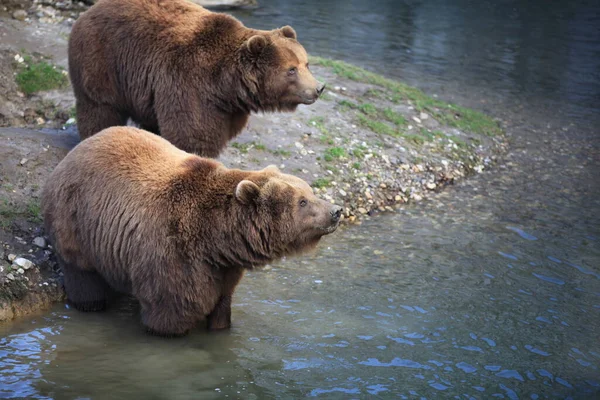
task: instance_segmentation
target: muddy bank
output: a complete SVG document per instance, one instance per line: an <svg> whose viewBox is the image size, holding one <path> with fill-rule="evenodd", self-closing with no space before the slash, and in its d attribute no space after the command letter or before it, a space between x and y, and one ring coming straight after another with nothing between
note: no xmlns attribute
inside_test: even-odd
<svg viewBox="0 0 600 400"><path fill-rule="evenodd" d="M300 106L294 114L267 114L253 115L247 128L218 159L228 166L246 169L260 169L271 164L308 181L323 198L344 206L345 222L356 223L379 212L391 212L410 203L422 200L458 180L491 167L506 146L502 131L496 122L479 113L443 102L434 95L430 97L415 89L344 63L313 57L310 65L316 77L327 83L328 90L314 106ZM23 71L29 71L42 62L62 74L66 63L66 47L71 21L64 19L49 20L31 14L23 21L3 18L0 22L0 58L2 93L0 140L0 239L3 249L0 259L0 320L6 320L63 299L60 278L50 247L33 244L43 238L39 210L39 195L44 182L51 170L78 141L73 115L74 100L68 82L53 89L25 93L22 83ZM34 265L26 270L13 263L17 256L30 260ZM35 53L44 48L48 53Z"/></svg>

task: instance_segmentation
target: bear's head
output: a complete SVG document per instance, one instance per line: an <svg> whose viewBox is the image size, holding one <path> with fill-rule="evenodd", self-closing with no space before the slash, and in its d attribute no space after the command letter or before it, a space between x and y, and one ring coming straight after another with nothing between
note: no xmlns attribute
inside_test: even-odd
<svg viewBox="0 0 600 400"><path fill-rule="evenodd" d="M236 199L246 213L247 220L253 222L246 233L248 241L256 250L273 259L310 250L316 245L321 237L335 231L339 224L342 212L342 207L330 203L315 196L311 187L303 180L294 176L281 173L275 166L269 166L237 184L235 192Z"/></svg>
<svg viewBox="0 0 600 400"><path fill-rule="evenodd" d="M289 25L264 34L260 33L249 37L243 44L245 55L244 59L250 61L245 65L251 69L247 77L246 86L251 88L257 97L259 108L263 111L294 111L299 104L313 104L324 91L326 85L316 80L309 69L308 57L304 48L296 39L296 32Z"/></svg>

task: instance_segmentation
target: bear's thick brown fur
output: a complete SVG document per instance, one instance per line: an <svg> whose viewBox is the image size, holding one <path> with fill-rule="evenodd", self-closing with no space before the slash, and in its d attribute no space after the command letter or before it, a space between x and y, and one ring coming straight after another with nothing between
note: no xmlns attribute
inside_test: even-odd
<svg viewBox="0 0 600 400"><path fill-rule="evenodd" d="M315 246L321 237L334 231L339 223L341 208L316 197L308 184L299 178L281 173L274 165L257 172L228 169L218 162L181 151L159 136L133 127L112 127L81 142L56 166L43 190L42 207L46 231L55 247L64 276L64 283L69 300L80 310L96 310L104 308L110 289L133 294L141 304L142 320L149 330L159 335L182 335L206 316L211 330L230 327L231 297L245 269L263 265L283 256L304 251Z"/></svg>
<svg viewBox="0 0 600 400"><path fill-rule="evenodd" d="M208 157L216 157L226 144L243 130L251 112L292 111L300 104L313 104L325 87L312 76L308 68L307 54L297 40L295 31L289 26L271 31L249 29L232 16L211 12L187 0L100 0L75 22L69 40L69 72L76 99L77 123L82 140L107 127L125 125L128 117L139 123L141 128L161 135L180 149Z"/></svg>

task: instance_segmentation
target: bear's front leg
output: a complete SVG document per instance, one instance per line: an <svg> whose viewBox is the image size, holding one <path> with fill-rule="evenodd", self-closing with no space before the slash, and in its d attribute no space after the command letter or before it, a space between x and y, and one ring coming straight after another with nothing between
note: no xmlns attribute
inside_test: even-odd
<svg viewBox="0 0 600 400"><path fill-rule="evenodd" d="M146 327L148 332L154 335L166 337L176 337L185 336L193 328L197 321L195 318L191 318L191 315L186 315L177 307L175 303L171 306L165 302L159 305L153 305L141 302L142 306L141 312L142 322Z"/></svg>
<svg viewBox="0 0 600 400"><path fill-rule="evenodd" d="M208 315L207 319L208 329L211 330L216 330L229 329L231 326L231 307L232 295L227 295L221 297L212 312Z"/></svg>
<svg viewBox="0 0 600 400"><path fill-rule="evenodd" d="M244 269L240 268L229 268L222 271L221 282L221 296L216 305L207 318L207 325L209 330L216 330L229 329L231 326L231 307L232 297L235 289L244 274Z"/></svg>

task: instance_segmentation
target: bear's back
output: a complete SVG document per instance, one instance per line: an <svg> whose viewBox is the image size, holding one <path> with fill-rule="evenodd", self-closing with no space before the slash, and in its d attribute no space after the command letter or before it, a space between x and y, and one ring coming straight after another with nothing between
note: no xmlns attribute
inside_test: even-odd
<svg viewBox="0 0 600 400"><path fill-rule="evenodd" d="M126 270L125 265L134 266L141 263L149 257L157 259L169 248L168 238L170 201L169 196L170 184L184 168L186 158L194 157L176 148L160 137L131 127L112 127L82 142L71 151L52 173L44 189L42 203L46 230L65 262L84 267L93 265L95 269L108 272L114 279L111 286L120 287L127 285L130 268Z"/></svg>

